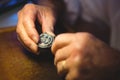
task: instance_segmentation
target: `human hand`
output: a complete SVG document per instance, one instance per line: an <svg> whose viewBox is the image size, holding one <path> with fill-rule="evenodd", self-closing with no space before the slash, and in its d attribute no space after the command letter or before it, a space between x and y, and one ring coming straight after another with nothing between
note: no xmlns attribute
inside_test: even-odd
<svg viewBox="0 0 120 80"><path fill-rule="evenodd" d="M53 31L53 27L55 22L55 16L53 12L53 10L48 7L38 5L32 4L26 4L23 8L23 9L18 12L18 22L17 26L16 31L18 35L19 39L24 46L28 49L35 53L38 51L37 43L39 39L39 35L35 27L35 21L37 18L39 22L42 26L42 32L46 32L52 35L54 35Z"/></svg>
<svg viewBox="0 0 120 80"><path fill-rule="evenodd" d="M69 34L64 34L58 35L55 39L55 40L52 46L52 51L55 56L54 62L56 67L57 67L58 74L63 77L65 77L65 80L116 80L115 77L119 67L120 62L119 61L120 55L115 52L117 51L115 51L104 43L93 36L91 34L87 33L68 33Z"/></svg>

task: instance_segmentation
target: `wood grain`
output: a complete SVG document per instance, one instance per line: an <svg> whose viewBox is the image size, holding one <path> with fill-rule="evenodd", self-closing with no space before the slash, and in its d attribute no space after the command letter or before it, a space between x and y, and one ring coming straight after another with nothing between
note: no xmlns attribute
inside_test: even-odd
<svg viewBox="0 0 120 80"><path fill-rule="evenodd" d="M49 51L48 51L42 55L40 55L38 56L31 53L25 50L21 45L17 39L15 31L15 27L12 27L8 28L1 28L0 31L0 80L60 80L56 72L56 70L53 64L53 58Z"/></svg>

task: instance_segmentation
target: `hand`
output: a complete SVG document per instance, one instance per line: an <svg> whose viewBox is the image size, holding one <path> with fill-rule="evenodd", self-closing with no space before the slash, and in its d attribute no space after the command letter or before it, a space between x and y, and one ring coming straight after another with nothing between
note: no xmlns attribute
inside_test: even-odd
<svg viewBox="0 0 120 80"><path fill-rule="evenodd" d="M24 45L28 49L35 53L36 53L38 48L37 49L37 44L35 43L37 43L39 39L39 35L35 27L35 21L37 18L39 22L42 26L42 32L46 32L52 35L54 35L53 31L53 27L55 22L55 16L53 12L53 10L48 7L38 5L32 4L27 4L23 9L18 12L18 22L16 31L18 35L19 39Z"/></svg>
<svg viewBox="0 0 120 80"><path fill-rule="evenodd" d="M69 33L71 34L67 33L69 34L62 34L57 36L52 46L52 51L55 56L55 58L54 62L57 68L58 74L63 77L65 77L65 80L116 80L115 77L118 70L120 66L118 66L120 63L120 54L118 53L114 50L101 41L96 38L90 34L88 33L73 33L75 34Z"/></svg>

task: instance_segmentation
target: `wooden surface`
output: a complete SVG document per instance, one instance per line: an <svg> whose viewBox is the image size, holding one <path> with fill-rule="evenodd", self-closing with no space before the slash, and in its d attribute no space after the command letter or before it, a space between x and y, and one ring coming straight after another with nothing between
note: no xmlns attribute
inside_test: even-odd
<svg viewBox="0 0 120 80"><path fill-rule="evenodd" d="M16 37L15 28L16 27L12 27L8 28L1 28L0 31L0 80L60 80L58 76L57 75L56 70L53 64L53 60L51 54L47 54L49 53L47 52L41 55L37 56L27 51L23 48L19 42Z"/></svg>

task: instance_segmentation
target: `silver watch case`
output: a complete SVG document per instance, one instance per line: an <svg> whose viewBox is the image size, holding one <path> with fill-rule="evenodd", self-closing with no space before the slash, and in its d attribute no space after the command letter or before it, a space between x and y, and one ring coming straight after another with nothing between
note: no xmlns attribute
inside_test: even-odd
<svg viewBox="0 0 120 80"><path fill-rule="evenodd" d="M53 42L55 37L47 33L44 33L40 34L40 39L38 40L40 40L38 44L38 47L43 48L50 48Z"/></svg>

